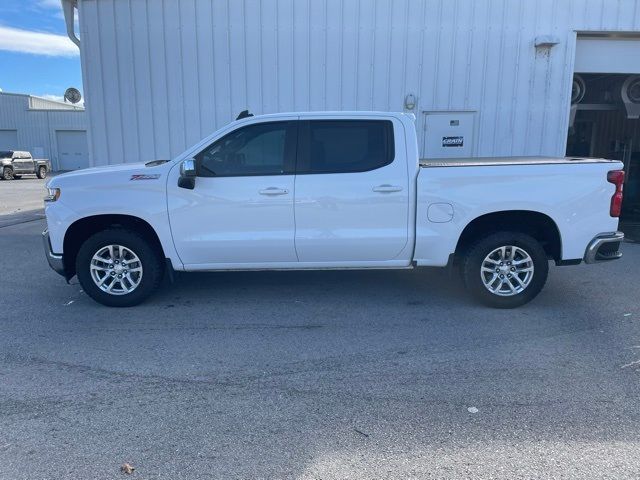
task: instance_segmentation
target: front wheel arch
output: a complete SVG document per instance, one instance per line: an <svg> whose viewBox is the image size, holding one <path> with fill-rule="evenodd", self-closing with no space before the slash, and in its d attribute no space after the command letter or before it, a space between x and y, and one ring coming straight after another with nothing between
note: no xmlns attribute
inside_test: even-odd
<svg viewBox="0 0 640 480"><path fill-rule="evenodd" d="M164 258L165 256L163 248L155 229L145 220L131 215L111 214L103 214L83 218L76 221L68 227L65 233L63 243L63 257L65 273L67 280L71 279L76 273L76 258L82 243L94 234L107 229L118 228L132 231L137 233L147 240L159 254Z"/></svg>

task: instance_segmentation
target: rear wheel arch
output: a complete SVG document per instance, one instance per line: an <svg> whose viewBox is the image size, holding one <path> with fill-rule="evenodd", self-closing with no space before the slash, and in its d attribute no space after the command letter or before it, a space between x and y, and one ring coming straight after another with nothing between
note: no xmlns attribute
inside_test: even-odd
<svg viewBox="0 0 640 480"><path fill-rule="evenodd" d="M507 211L493 212L477 217L466 225L461 234L456 245L455 254L456 259L465 254L472 245L480 239L494 233L506 231L523 233L532 237L541 244L549 258L557 262L562 261L562 242L559 229L555 221L547 215L541 212L526 210L509 210Z"/></svg>
<svg viewBox="0 0 640 480"><path fill-rule="evenodd" d="M165 257L161 242L155 230L147 221L135 216L118 214L105 214L92 216L82 218L70 225L65 233L63 244L63 258L67 280L76 274L76 258L82 244L93 235L101 231L112 229L121 229L133 231L137 233L145 239L163 258Z"/></svg>

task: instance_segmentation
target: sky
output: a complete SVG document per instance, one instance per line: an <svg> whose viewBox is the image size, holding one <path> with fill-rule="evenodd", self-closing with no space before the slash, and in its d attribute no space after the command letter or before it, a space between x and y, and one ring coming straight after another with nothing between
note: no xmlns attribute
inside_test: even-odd
<svg viewBox="0 0 640 480"><path fill-rule="evenodd" d="M82 83L79 50L68 38L60 0L0 0L0 87L4 92L23 93L61 100L67 87L76 87L82 92Z"/></svg>

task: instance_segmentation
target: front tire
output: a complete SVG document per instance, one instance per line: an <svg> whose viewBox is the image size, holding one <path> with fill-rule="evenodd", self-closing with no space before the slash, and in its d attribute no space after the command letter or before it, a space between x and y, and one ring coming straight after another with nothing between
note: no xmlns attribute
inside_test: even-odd
<svg viewBox="0 0 640 480"><path fill-rule="evenodd" d="M110 229L93 234L81 246L76 259L76 272L80 283L87 294L101 304L114 307L128 307L137 305L150 296L159 286L163 277L164 267L160 253L157 249L138 233L122 229Z"/></svg>
<svg viewBox="0 0 640 480"><path fill-rule="evenodd" d="M13 169L10 167L4 167L2 174L2 177L3 179L8 181L13 179Z"/></svg>
<svg viewBox="0 0 640 480"><path fill-rule="evenodd" d="M538 295L544 286L548 275L549 261L543 247L534 237L518 232L499 232L484 237L470 247L464 257L462 264L462 274L465 285L471 294L483 304L496 308L513 308L526 304Z"/></svg>
<svg viewBox="0 0 640 480"><path fill-rule="evenodd" d="M38 179L45 179L47 175L47 168L44 166L40 166L42 167L39 167L36 174Z"/></svg>

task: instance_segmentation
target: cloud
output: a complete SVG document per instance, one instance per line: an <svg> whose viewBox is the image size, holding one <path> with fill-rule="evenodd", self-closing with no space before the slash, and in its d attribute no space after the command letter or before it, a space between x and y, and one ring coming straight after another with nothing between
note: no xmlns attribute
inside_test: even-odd
<svg viewBox="0 0 640 480"><path fill-rule="evenodd" d="M0 25L0 50L39 55L52 56L73 57L79 55L79 51L75 44L66 36L7 27Z"/></svg>
<svg viewBox="0 0 640 480"><path fill-rule="evenodd" d="M52 94L43 94L45 95L41 95L41 97L48 100L52 100L60 102L65 103L64 96ZM83 107L84 105L84 99L81 100L81 101L76 104L70 104L73 105Z"/></svg>
<svg viewBox="0 0 640 480"><path fill-rule="evenodd" d="M49 94L45 94L41 96L41 97L45 99L50 100L61 102L64 102L64 97L60 95Z"/></svg>

